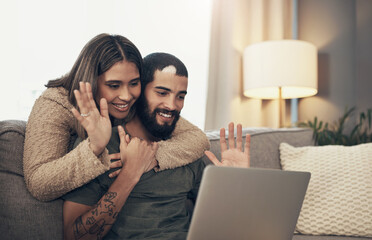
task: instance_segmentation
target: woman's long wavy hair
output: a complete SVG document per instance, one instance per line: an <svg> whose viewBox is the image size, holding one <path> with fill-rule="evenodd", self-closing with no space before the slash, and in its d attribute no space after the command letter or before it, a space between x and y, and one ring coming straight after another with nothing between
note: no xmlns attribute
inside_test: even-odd
<svg viewBox="0 0 372 240"><path fill-rule="evenodd" d="M140 76L142 76L142 57L138 49L131 41L124 37L119 35L99 34L88 42L84 47L80 53L70 72L58 79L50 80L45 86L49 88L54 87L62 87L68 90L68 99L73 106L78 109L77 103L73 92L75 89L79 89L79 82L89 82L92 87L92 91L94 99L97 93L98 83L98 77L107 71L116 63L124 60L135 64L138 69ZM76 129L79 136L86 139L86 133L76 119ZM128 120L134 116L136 104L134 104L131 109L127 119ZM97 107L99 108L97 101L96 103Z"/></svg>

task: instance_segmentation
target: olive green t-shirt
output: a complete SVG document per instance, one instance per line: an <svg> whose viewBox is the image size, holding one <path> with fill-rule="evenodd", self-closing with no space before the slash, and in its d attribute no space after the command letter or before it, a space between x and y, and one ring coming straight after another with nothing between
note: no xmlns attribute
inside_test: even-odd
<svg viewBox="0 0 372 240"><path fill-rule="evenodd" d="M200 159L190 164L173 169L156 172L152 170L142 175L139 181L132 191L123 207L118 215L117 219L111 229L105 237L105 239L186 239L188 229L191 217L186 208L186 199L195 199L198 190L205 165L203 161ZM112 169L83 186L65 195L62 199L91 206L97 203L106 192L115 179L109 178L108 174L117 169ZM112 137L107 147L110 153L114 153L119 152L119 145L120 143L116 128L114 128Z"/></svg>

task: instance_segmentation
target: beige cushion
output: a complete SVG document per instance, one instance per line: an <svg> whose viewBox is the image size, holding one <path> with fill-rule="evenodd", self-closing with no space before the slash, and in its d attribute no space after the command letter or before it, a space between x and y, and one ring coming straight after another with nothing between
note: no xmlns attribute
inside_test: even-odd
<svg viewBox="0 0 372 240"><path fill-rule="evenodd" d="M280 158L283 170L306 171L311 172L311 178L300 215L297 223L296 230L303 234L326 235L365 236L372 237L372 143L358 145L356 146L322 146L294 147L286 143L280 143Z"/></svg>

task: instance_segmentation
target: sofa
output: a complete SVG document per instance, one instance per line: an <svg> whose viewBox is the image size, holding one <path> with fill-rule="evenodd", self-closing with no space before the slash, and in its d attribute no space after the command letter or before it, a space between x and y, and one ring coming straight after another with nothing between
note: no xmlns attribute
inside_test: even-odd
<svg viewBox="0 0 372 240"><path fill-rule="evenodd" d="M28 191L24 182L22 166L23 146L26 122L19 120L6 120L0 122L0 239L6 240L29 239L63 239L62 206L63 203L61 199L48 202L41 202L33 198ZM279 149L280 143L285 142L297 147L314 145L311 130L298 128L284 129L256 128L246 128L242 132L251 134L251 149L250 154L252 167L281 169ZM335 240L370 239L372 238L337 236L325 236L304 235L297 233L293 236L293 240ZM219 138L219 130L214 131L205 131L211 143L211 150L220 159ZM202 158L208 165L210 162L206 157Z"/></svg>

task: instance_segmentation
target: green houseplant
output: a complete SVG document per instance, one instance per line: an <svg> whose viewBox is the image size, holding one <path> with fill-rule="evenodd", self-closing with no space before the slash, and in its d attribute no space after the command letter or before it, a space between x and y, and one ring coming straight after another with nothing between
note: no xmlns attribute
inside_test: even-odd
<svg viewBox="0 0 372 240"><path fill-rule="evenodd" d="M313 130L315 143L320 146L325 145L344 145L349 146L364 143L372 142L372 108L365 110L367 111L359 113L359 118L353 124L350 120L352 115L355 111L355 107L350 109L346 109L344 114L333 124L326 123L322 121L319 121L316 116L313 121L302 122L297 125L300 127L308 127Z"/></svg>

